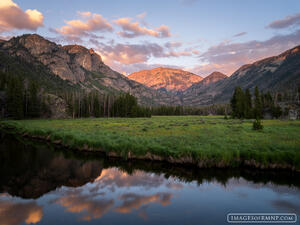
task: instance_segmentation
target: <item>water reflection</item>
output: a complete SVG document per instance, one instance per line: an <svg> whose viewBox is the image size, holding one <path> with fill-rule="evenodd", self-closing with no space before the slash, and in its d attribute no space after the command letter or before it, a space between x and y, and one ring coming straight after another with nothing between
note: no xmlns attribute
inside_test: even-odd
<svg viewBox="0 0 300 225"><path fill-rule="evenodd" d="M36 204L36 202L32 201L24 203L20 202L15 202L11 200L6 200L0 199L0 218L1 224L6 225L16 225L20 224L24 221L27 225L28 224L32 223L33 224L40 222L43 216L43 207Z"/></svg>
<svg viewBox="0 0 300 225"><path fill-rule="evenodd" d="M170 200L172 196L172 194L168 193L159 193L147 196L148 195L140 195L133 193L127 193L120 196L119 199L123 201L122 205L114 209L118 212L123 213L129 213L134 209L138 209L142 206L144 206L150 203L157 202L164 206L170 204Z"/></svg>
<svg viewBox="0 0 300 225"><path fill-rule="evenodd" d="M117 159L109 159L102 156L74 152L64 149L56 149L46 144L21 139L17 139L3 134L0 143L0 205L0 224L8 225L27 224L72 224L77 223L102 224L165 224L227 224L225 215L229 212L291 212L300 213L300 192L299 175L287 172L272 171L268 172L257 171L252 169L238 170L200 170L196 168L185 168L163 163L159 163L135 161L121 161Z"/></svg>
<svg viewBox="0 0 300 225"><path fill-rule="evenodd" d="M72 192L68 192L63 194L63 196L57 199L56 203L61 205L61 206L65 207L68 212L77 213L83 213L83 214L80 218L80 220L84 220L88 221L92 219L96 219L101 217L106 213L113 207L114 203L115 202L111 199L107 199L103 198L99 199L94 198L98 195L90 194L88 194L78 193L76 191Z"/></svg>

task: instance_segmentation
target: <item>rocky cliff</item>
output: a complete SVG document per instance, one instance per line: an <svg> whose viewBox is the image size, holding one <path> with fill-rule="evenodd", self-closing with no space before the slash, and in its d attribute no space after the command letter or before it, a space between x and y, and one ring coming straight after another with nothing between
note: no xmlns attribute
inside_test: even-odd
<svg viewBox="0 0 300 225"><path fill-rule="evenodd" d="M5 54L7 56L19 59L29 64L39 65L40 64L48 69L51 74L57 76L61 79L70 82L72 86L77 86L83 89L90 90L96 90L102 93L106 93L129 92L137 97L140 103L151 105L168 104L181 104L178 98L169 94L157 91L129 79L123 75L111 69L103 63L101 56L96 53L93 49L88 49L82 46L76 45L61 46L33 33L32 35L24 35L10 39L9 41L4 41L0 42L0 53Z"/></svg>
<svg viewBox="0 0 300 225"><path fill-rule="evenodd" d="M145 85L152 88L157 89L164 89L168 91L182 91L186 89L192 85L193 84L198 82L202 80L203 78L199 76L189 72L177 69L167 68L158 67L151 70L144 70L130 74L128 77L129 78Z"/></svg>
<svg viewBox="0 0 300 225"><path fill-rule="evenodd" d="M82 46L76 45L61 46L42 37L34 34L35 35L24 35L10 39L9 41L0 41L0 72L17 73L25 78L29 78L39 82L45 90L52 90L52 94L58 92L68 90L85 90L89 91L94 90L104 94L111 93L129 92L137 97L140 103L148 105L191 105L195 106L216 104L221 103L228 103L236 86L241 86L243 89L248 88L252 91L257 85L261 91L271 91L295 89L300 83L300 45L279 55L261 60L249 65L244 65L230 76L226 78L225 75L217 72L211 74L204 79L201 77L191 73L177 69L161 68L145 71L141 71L130 75L129 78L111 69L103 63L101 56L96 53L93 49L88 49Z"/></svg>
<svg viewBox="0 0 300 225"><path fill-rule="evenodd" d="M239 86L244 89L249 88L252 92L256 86L264 92L269 91L283 91L297 88L300 84L300 45L279 55L261 60L248 65L244 65L229 77L206 85L200 85L196 84L189 88L183 93L182 98L183 104L188 105L207 105L221 103L228 103L233 93L236 86Z"/></svg>

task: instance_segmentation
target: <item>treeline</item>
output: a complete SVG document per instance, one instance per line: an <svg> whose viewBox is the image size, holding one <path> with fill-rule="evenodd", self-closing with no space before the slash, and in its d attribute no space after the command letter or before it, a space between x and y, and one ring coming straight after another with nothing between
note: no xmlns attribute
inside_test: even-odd
<svg viewBox="0 0 300 225"><path fill-rule="evenodd" d="M275 95L275 101L279 103L282 102L300 103L300 85L296 88L292 88L288 90L284 91L276 92Z"/></svg>
<svg viewBox="0 0 300 225"><path fill-rule="evenodd" d="M232 111L231 116L234 118L245 118L249 119L253 118L258 119L263 118L263 115L270 114L274 118L278 118L282 115L282 111L280 107L272 96L270 92L264 93L259 91L258 87L256 87L254 92L254 96L253 98L248 88L244 92L240 87L236 87L233 95L231 99L231 109Z"/></svg>
<svg viewBox="0 0 300 225"><path fill-rule="evenodd" d="M63 96L67 104L67 111L69 115L73 118L96 117L151 117L151 112L150 108L145 107L138 105L136 97L135 97L128 93L117 96L111 95L102 95L95 91L87 93L88 92L81 92L67 93Z"/></svg>
<svg viewBox="0 0 300 225"><path fill-rule="evenodd" d="M19 76L15 76L9 75L2 73L4 74L0 74L0 91L4 92L0 95L1 117L16 119L36 118L39 117L44 116L51 117L51 111L47 105L46 100L43 96L42 91L39 85L35 82L31 80L24 80Z"/></svg>
<svg viewBox="0 0 300 225"><path fill-rule="evenodd" d="M44 117L51 117L50 100L48 96L40 87L39 83L32 80L25 80L20 76L9 73L0 73L0 118L21 119L28 119ZM133 96L128 93L117 95L103 95L96 91L89 92L83 91L77 92L68 90L67 92L57 92L54 94L66 102L67 114L72 118L95 117L151 117L151 109L149 108L138 105L136 97Z"/></svg>
<svg viewBox="0 0 300 225"><path fill-rule="evenodd" d="M212 105L210 106L193 107L191 106L160 106L152 107L152 115L173 115L177 116L184 115L204 115L202 116L211 115L225 115L230 114L231 110L230 106L228 105Z"/></svg>

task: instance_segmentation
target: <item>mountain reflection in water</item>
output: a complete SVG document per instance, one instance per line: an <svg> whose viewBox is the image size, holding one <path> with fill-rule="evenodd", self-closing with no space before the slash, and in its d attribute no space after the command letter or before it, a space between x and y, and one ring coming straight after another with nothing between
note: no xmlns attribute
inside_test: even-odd
<svg viewBox="0 0 300 225"><path fill-rule="evenodd" d="M10 136L2 133L0 143L0 224L6 225L29 224L103 224L227 224L226 215L230 212L279 212L300 213L300 180L298 174L280 171L259 171L251 169L235 170L199 169L192 167L180 167L164 163L156 163L148 161L124 161L117 159L110 159L98 154L79 153L66 149L57 149L50 145L43 143Z"/></svg>

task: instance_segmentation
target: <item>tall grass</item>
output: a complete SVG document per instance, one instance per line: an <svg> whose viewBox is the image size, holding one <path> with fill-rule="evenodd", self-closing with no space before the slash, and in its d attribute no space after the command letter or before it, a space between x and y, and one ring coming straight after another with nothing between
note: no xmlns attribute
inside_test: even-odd
<svg viewBox="0 0 300 225"><path fill-rule="evenodd" d="M198 161L208 161L214 163L220 162L234 166L238 166L240 162L252 159L261 164L266 166L270 163L288 165L300 169L300 121L290 121L268 120L263 120L264 128L262 131L256 131L252 129L253 120L239 120L225 119L218 117L182 116L178 117L174 116L167 117L161 116L162 117L142 118L107 118L87 119L65 120L35 120L13 121L0 121L3 128L11 128L16 132L33 136L38 136L47 137L54 142L58 141L67 146L74 148L83 148L95 150L113 151L126 158L129 152L135 155L143 156L149 153L160 156L177 158L190 157Z"/></svg>

